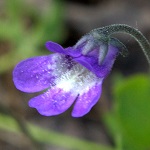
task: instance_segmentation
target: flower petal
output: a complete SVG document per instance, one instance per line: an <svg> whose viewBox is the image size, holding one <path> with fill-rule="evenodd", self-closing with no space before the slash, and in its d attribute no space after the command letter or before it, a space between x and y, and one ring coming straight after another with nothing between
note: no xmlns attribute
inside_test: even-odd
<svg viewBox="0 0 150 150"><path fill-rule="evenodd" d="M76 47L76 49L72 47L63 48L62 46L57 43L50 41L48 41L48 43L47 41L45 45L48 50L52 52L55 52L63 54L68 55L72 57L77 57L81 55L81 49L77 49Z"/></svg>
<svg viewBox="0 0 150 150"><path fill-rule="evenodd" d="M48 41L48 43L47 41L45 45L46 47L49 51L54 52L65 54L66 54L66 53L63 47L60 45L54 42L50 41Z"/></svg>
<svg viewBox="0 0 150 150"><path fill-rule="evenodd" d="M70 92L64 92L62 89L58 88L53 88L51 89L50 89L46 92L45 93L34 98L29 101L29 106L37 109L38 112L42 115L47 116L51 116L60 114L67 110L72 104L75 100L77 96L77 95L74 94Z"/></svg>
<svg viewBox="0 0 150 150"><path fill-rule="evenodd" d="M69 48L65 48L65 50L66 54L72 57L78 57L82 55L81 51L82 53L81 48L74 49L74 47L67 47Z"/></svg>
<svg viewBox="0 0 150 150"><path fill-rule="evenodd" d="M108 52L103 62L101 63L103 64L99 64L98 55L98 49L96 49L85 55L83 55L79 57L72 59L75 61L79 63L91 71L98 77L103 78L101 77L106 77L109 73L110 72L113 65L116 57L118 53L118 49L112 46L109 46Z"/></svg>
<svg viewBox="0 0 150 150"><path fill-rule="evenodd" d="M43 90L48 87L54 85L55 78L56 78L62 74L64 73L62 72L66 70L65 65L66 64L62 65L63 60L67 60L64 57L59 54L53 54L46 56L42 56L30 58L23 61L18 64L15 68L13 72L13 80L16 87L20 90L26 92L37 92Z"/></svg>
<svg viewBox="0 0 150 150"><path fill-rule="evenodd" d="M72 112L72 116L75 117L81 117L89 112L94 105L96 104L100 97L102 90L102 79L101 82L98 84L96 84L86 92L82 93L84 94L79 95L79 97L77 99Z"/></svg>

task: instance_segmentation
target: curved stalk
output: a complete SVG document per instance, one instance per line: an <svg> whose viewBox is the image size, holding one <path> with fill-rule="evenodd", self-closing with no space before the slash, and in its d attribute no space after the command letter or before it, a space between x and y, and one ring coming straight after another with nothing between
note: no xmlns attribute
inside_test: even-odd
<svg viewBox="0 0 150 150"><path fill-rule="evenodd" d="M150 66L150 44L149 42L145 37L139 30L127 25L123 24L114 24L112 25L106 26L102 28L98 28L91 31L91 32L95 32L95 31L100 35L105 38L109 38L112 34L117 33L124 33L128 34L134 38L139 44L143 51L148 61L148 62Z"/></svg>

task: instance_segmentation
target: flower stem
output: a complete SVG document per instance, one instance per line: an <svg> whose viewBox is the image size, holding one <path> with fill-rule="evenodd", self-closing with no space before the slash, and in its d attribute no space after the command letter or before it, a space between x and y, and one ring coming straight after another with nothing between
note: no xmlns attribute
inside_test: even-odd
<svg viewBox="0 0 150 150"><path fill-rule="evenodd" d="M123 24L114 24L112 25L107 26L100 28L99 28L92 30L92 32L95 31L93 32L97 31L99 35L100 35L105 38L109 38L112 34L117 33L124 33L128 34L134 38L139 44L143 51L148 61L148 62L150 66L150 44L149 42L145 37L139 30L127 25Z"/></svg>

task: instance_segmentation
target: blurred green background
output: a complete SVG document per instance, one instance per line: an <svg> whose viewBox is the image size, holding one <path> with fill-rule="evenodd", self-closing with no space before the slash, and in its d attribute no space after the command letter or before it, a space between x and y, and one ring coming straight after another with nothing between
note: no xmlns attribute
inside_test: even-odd
<svg viewBox="0 0 150 150"><path fill-rule="evenodd" d="M89 114L81 118L72 118L70 114L71 109L61 115L53 117L44 117L37 113L37 111L28 107L28 100L35 94L28 94L18 91L14 86L12 80L12 71L15 65L20 61L26 58L39 55L45 55L49 54L44 45L46 41L52 40L59 43L65 47L72 46L86 33L95 28L116 23L123 23L138 28L147 38L150 42L150 0L132 0L80 0L0 0L0 150L32 150L36 149L43 150L96 150L150 150L150 81L148 64L138 44L129 36L122 34L116 35L127 47L129 51L129 56L124 58L119 55L117 59L111 73L104 82L102 95L99 102L94 107Z"/></svg>

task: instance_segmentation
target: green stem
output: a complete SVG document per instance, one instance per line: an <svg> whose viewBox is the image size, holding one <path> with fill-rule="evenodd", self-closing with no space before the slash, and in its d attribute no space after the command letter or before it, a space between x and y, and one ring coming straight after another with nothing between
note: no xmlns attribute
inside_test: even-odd
<svg viewBox="0 0 150 150"><path fill-rule="evenodd" d="M99 35L102 35L102 37L106 37L106 38L110 36L115 33L124 33L128 34L134 38L139 44L143 51L148 61L148 62L150 66L150 44L143 34L137 29L134 28L124 24L116 24L112 25L106 26L102 28L98 28L91 31L94 32L96 32L94 31L98 32Z"/></svg>

